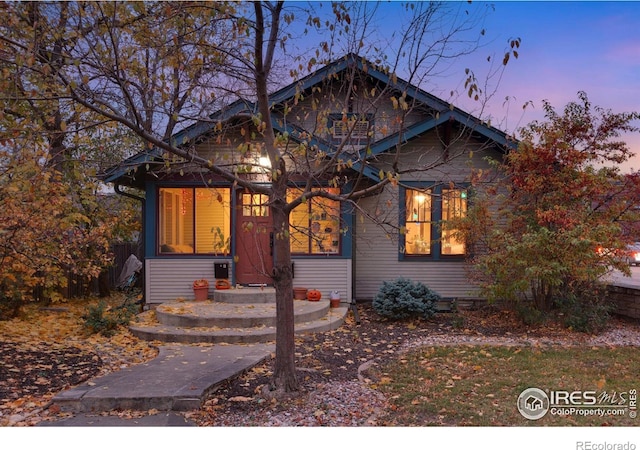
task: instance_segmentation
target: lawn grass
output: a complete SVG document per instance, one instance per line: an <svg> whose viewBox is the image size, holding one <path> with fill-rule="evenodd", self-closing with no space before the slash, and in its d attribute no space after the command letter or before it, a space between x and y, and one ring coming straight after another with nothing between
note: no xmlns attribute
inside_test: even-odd
<svg viewBox="0 0 640 450"><path fill-rule="evenodd" d="M393 426L639 426L640 418L630 418L628 408L623 416L604 416L554 415L550 412L537 421L525 419L517 410L517 398L524 389L535 387L546 391L597 391L598 395L606 392L611 396L640 388L638 369L640 365L640 353L637 348L547 348L525 347L450 346L419 348L403 355L400 360L379 369L377 388L391 398L391 407L381 423Z"/></svg>

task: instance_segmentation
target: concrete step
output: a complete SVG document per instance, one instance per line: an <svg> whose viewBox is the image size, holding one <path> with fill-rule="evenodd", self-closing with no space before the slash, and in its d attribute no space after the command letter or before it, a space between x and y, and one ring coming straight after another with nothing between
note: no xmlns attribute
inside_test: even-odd
<svg viewBox="0 0 640 450"><path fill-rule="evenodd" d="M203 302L182 302L169 302L159 305L155 310L156 319L159 324L180 327L248 328L276 326L276 303L258 303L254 304L240 303L223 303L207 301ZM329 301L310 302L306 301L294 301L295 323L307 322L319 319L326 315L330 308Z"/></svg>
<svg viewBox="0 0 640 450"><path fill-rule="evenodd" d="M137 338L153 341L183 343L187 344L202 343L208 343L247 344L273 342L276 336L276 325L269 326L247 327L184 327L162 324L148 321L131 325L130 330ZM322 317L307 322L295 322L295 333L299 334L323 332L339 328L343 324L349 307L345 304L337 308L329 308ZM315 303L300 301L300 303ZM247 309L251 313L251 308Z"/></svg>
<svg viewBox="0 0 640 450"><path fill-rule="evenodd" d="M250 287L243 287L245 288L223 290L213 290L212 298L215 302L241 304L275 303L275 289L271 287L258 288Z"/></svg>

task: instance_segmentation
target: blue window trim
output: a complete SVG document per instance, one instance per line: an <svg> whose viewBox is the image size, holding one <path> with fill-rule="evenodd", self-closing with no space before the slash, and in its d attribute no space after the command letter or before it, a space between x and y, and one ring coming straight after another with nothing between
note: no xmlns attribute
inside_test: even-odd
<svg viewBox="0 0 640 450"><path fill-rule="evenodd" d="M157 252L157 228L159 189L164 188L184 187L189 188L202 188L202 184L195 185L191 182L181 182L159 183L149 181L145 183L146 201L146 206L144 210L144 254L146 259L214 259L222 261L233 261L232 256L228 255L198 254L164 254ZM347 230L344 234L340 233L340 254L292 254L292 259L352 259L352 252L353 239L352 233L353 227L353 212L346 203L341 203L340 208L343 227ZM232 188L231 197L231 210L236 211L236 198ZM207 187L226 188L231 188L231 184L215 183ZM231 213L231 229L235 230L235 215ZM231 254L235 254L235 239L231 239Z"/></svg>
<svg viewBox="0 0 640 450"><path fill-rule="evenodd" d="M225 255L212 253L166 253L160 252L158 248L159 230L159 206L160 198L159 193L161 189L183 188L188 189L208 188L225 189L230 189L231 210L235 211L235 199L232 186L227 184L215 183L211 183L205 186L191 182L172 182L170 183L148 183L146 191L148 198L147 204L153 205L153 208L147 208L145 219L145 232L147 237L145 240L145 250L146 258L157 259L214 259L222 261L231 261L234 250L233 245L235 239L231 239L230 253ZM230 229L233 230L234 222L234 217L231 213L230 222Z"/></svg>
<svg viewBox="0 0 640 450"><path fill-rule="evenodd" d="M406 227L406 193L407 189L430 189L436 201L432 201L431 234L432 238L431 255L408 255L401 250L406 247L406 234L400 234L398 241L398 260L415 262L422 261L461 261L465 259L467 255L443 255L441 252L441 233L439 224L442 222L442 203L441 198L442 190L450 187L449 182L423 181L411 181L407 182L402 182L402 186L399 187L398 215L398 223L401 228ZM455 188L464 189L469 189L471 183L455 183Z"/></svg>

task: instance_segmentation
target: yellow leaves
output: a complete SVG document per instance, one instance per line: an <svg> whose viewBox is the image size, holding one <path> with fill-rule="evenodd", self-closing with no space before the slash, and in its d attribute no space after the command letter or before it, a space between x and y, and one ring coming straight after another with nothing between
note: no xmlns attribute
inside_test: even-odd
<svg viewBox="0 0 640 450"><path fill-rule="evenodd" d="M392 96L390 99L392 103L392 106L394 110L398 110L399 109L403 111L407 111L409 109L409 105L406 98L406 93L404 93L399 97Z"/></svg>
<svg viewBox="0 0 640 450"><path fill-rule="evenodd" d="M398 104L398 100L394 95L393 97L392 95L391 100L393 107L394 110L398 109L399 103Z"/></svg>
<svg viewBox="0 0 640 450"><path fill-rule="evenodd" d="M403 93L403 94L399 99L398 101L402 110L406 112L409 108L409 106L406 100L406 93Z"/></svg>

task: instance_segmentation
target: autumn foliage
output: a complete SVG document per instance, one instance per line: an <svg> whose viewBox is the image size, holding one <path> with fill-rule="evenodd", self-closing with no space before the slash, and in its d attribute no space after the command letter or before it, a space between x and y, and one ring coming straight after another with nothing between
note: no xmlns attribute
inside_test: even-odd
<svg viewBox="0 0 640 450"><path fill-rule="evenodd" d="M139 226L135 206L121 200L118 204L109 196L100 193L97 181L89 170L85 172L70 164L64 174L47 165L46 154L22 146L16 147L21 141L3 140L4 146L0 148L0 202L3 206L0 210L0 321L15 316L23 303L35 300L54 302L62 300L71 277L87 282L97 277L112 264L111 243L130 238Z"/></svg>
<svg viewBox="0 0 640 450"><path fill-rule="evenodd" d="M114 125L69 102L68 96L61 92L61 82L47 76L62 71L64 66L70 64L59 52L61 44L75 42L74 32L64 35L46 28L46 18L54 18L56 10L60 15L57 30L61 31L71 5L18 4L0 6L8 20L0 26L3 38L0 45L0 91L3 95L0 99L0 313L0 320L13 317L23 303L36 298L52 301L60 300L72 274L86 281L95 277L110 264L109 244L116 238L132 231L133 210L114 206L113 202L106 202L95 177L96 172L122 158L132 141Z"/></svg>
<svg viewBox="0 0 640 450"><path fill-rule="evenodd" d="M499 181L488 184L486 175L476 179L477 196L467 218L462 219L457 225L474 250L474 274L488 298L527 306L539 311L547 311L561 304L586 302L599 305L603 299L597 293L603 277L612 267L628 273L628 268L621 257L627 245L639 236L633 233L639 216L635 207L640 199L640 186L637 174L622 174L618 165L628 160L631 154L625 143L619 140L621 133L638 131L632 122L640 117L637 113L616 114L591 105L585 93L579 92L579 101L568 104L560 116L547 101L544 105L546 121L532 123L524 130L517 151L509 152L504 161L495 163Z"/></svg>
<svg viewBox="0 0 640 450"><path fill-rule="evenodd" d="M69 271L89 277L96 276L108 261L108 224L104 223L95 227L88 226L91 220L86 216L80 213L69 194L69 185L59 181L60 174L42 166L36 154L24 149L14 153L2 151L2 164L0 168L0 201L4 207L0 211L0 283L1 289L0 318L8 318L16 314L22 302L30 300L36 287L43 289L46 297L54 301L60 298L60 288L66 287Z"/></svg>

